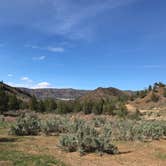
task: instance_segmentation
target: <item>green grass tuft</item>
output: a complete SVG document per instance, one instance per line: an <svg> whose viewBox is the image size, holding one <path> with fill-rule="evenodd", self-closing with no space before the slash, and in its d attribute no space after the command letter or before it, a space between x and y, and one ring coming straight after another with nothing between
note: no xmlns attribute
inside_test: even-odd
<svg viewBox="0 0 166 166"><path fill-rule="evenodd" d="M166 153L162 153L160 152L156 154L156 157L162 160L166 160Z"/></svg>
<svg viewBox="0 0 166 166"><path fill-rule="evenodd" d="M0 161L8 161L12 163L13 165L14 166L31 166L29 165L34 166L54 166L52 165L59 166L65 166L64 164L50 156L42 155L36 155L26 154L18 151L4 150L2 152L1 150L0 157Z"/></svg>

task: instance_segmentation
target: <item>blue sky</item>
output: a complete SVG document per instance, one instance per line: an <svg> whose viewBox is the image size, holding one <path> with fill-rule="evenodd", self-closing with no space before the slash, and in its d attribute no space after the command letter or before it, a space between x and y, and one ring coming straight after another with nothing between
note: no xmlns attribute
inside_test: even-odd
<svg viewBox="0 0 166 166"><path fill-rule="evenodd" d="M0 0L0 72L1 80L14 86L21 86L33 88L46 88L50 87L63 88L92 89L99 87L108 87L112 86L122 89L142 89L157 81L166 82L166 9L166 0L70 0Z"/></svg>

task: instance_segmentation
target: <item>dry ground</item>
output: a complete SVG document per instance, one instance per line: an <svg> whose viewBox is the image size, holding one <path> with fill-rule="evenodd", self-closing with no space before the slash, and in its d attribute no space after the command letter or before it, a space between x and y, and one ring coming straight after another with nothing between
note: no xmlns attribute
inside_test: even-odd
<svg viewBox="0 0 166 166"><path fill-rule="evenodd" d="M149 142L117 142L113 143L120 149L120 154L116 155L110 155L104 154L102 157L97 154L89 154L81 157L77 152L72 153L68 153L61 150L58 146L58 136L32 136L22 137L12 136L8 135L8 127L1 126L0 129L0 166L13 166L12 162L4 160L1 154L4 150L12 151L16 151L21 153L30 155L31 157L38 156L37 160L42 156L49 156L53 157L57 161L62 161L65 165L70 166L166 166L166 140L155 141ZM21 166L30 166L25 164L26 165L18 165ZM31 166L41 166L40 164ZM13 158L12 154L10 157ZM53 166L54 164L48 165ZM60 163L59 165L64 165ZM11 119L8 120L11 121ZM33 159L36 160L36 158ZM90 118L92 117L87 117Z"/></svg>
<svg viewBox="0 0 166 166"><path fill-rule="evenodd" d="M29 137L31 136L25 137L17 137L9 136L5 133L2 134L4 135L0 135L0 149L2 148L4 144L8 144L7 148L21 152L33 155L46 155L53 156L57 159L62 161L68 166L124 166L165 166L166 164L166 140L155 141L151 142L144 143L138 142L119 142L115 144L119 147L121 154L117 155L106 155L100 156L97 154L92 154L86 155L82 157L76 152L72 153L68 153L63 151L57 146L58 144L58 137L51 137L41 136ZM0 161L0 166L9 166L12 164L2 161Z"/></svg>
<svg viewBox="0 0 166 166"><path fill-rule="evenodd" d="M142 118L146 120L166 120L166 107L164 107L162 108L145 109L139 109L140 113L142 114ZM137 109L138 108L131 104L126 104L127 110L128 108L129 113L132 113L136 111Z"/></svg>

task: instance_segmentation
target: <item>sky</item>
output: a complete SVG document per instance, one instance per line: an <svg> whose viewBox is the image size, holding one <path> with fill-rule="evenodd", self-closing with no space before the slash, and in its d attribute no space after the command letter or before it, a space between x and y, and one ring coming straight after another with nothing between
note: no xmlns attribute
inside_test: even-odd
<svg viewBox="0 0 166 166"><path fill-rule="evenodd" d="M0 79L13 86L33 88L65 88L88 89L94 89L98 87L114 87L127 90L143 89L149 85L157 81L166 82L166 9L166 0L11 0L0 0Z"/></svg>

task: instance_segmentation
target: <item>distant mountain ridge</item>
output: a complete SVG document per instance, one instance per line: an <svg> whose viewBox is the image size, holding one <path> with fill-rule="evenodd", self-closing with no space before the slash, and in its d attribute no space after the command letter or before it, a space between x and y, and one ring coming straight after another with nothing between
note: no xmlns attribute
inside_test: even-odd
<svg viewBox="0 0 166 166"><path fill-rule="evenodd" d="M1 86L3 86L7 93L10 93L15 95L19 98L21 99L28 100L33 96L34 96L38 99L45 99L50 98L54 99L67 100L73 100L78 99L83 100L90 99L94 100L99 99L107 99L111 97L112 98L122 96L131 95L131 92L125 91L120 90L112 87L106 88L104 88L100 87L94 90L82 90L69 88L63 89L52 88L42 89L32 89L20 87L13 87L1 82Z"/></svg>
<svg viewBox="0 0 166 166"><path fill-rule="evenodd" d="M119 99L124 101L137 108L146 109L153 108L166 107L166 85L161 83L155 83L154 86L149 86L149 88L141 91L126 91L111 87L107 88L104 88L100 87L94 90L79 90L70 88L68 89L34 89L20 88L12 87L2 82L0 82L0 87L8 94L12 95L16 95L17 98L23 101L28 101L32 98L33 94L38 100L43 99L43 100L47 98L63 100L73 100L78 99L78 101L83 102L91 102L105 100L103 101L114 100Z"/></svg>
<svg viewBox="0 0 166 166"><path fill-rule="evenodd" d="M87 90L79 90L70 88L68 89L52 89L54 88L46 89L33 89L23 88L19 88L23 91L30 94L30 95L34 95L35 96L39 99L43 99L50 98L54 99L69 100L75 100L75 99L83 96L89 92L91 91Z"/></svg>

